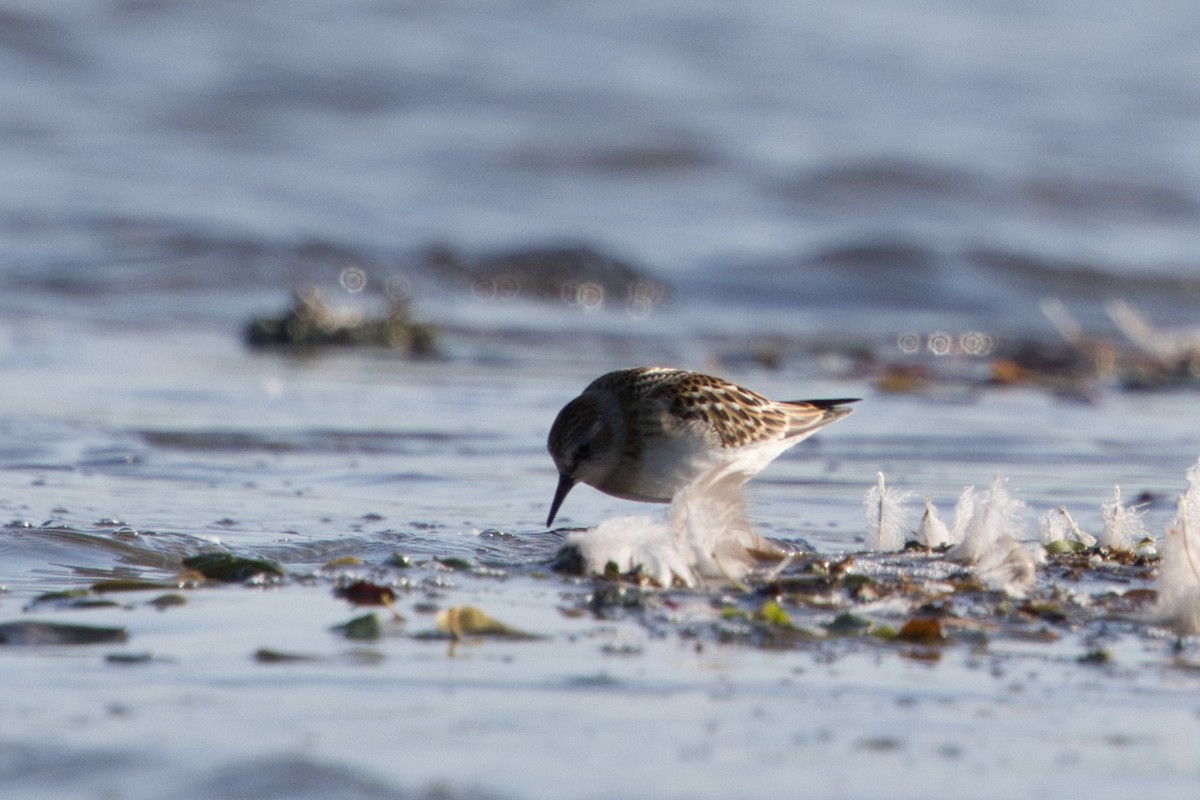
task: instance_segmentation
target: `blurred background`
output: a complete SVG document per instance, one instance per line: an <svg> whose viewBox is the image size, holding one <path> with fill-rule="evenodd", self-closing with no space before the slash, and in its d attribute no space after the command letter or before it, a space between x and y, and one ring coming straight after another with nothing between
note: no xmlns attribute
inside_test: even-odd
<svg viewBox="0 0 1200 800"><path fill-rule="evenodd" d="M334 299L352 300L338 278L347 266L362 270L364 295L403 294L434 321L471 330L595 328L646 336L717 334L875 336L892 342L899 333L965 332L1054 334L1038 303L1056 296L1088 330L1116 332L1102 305L1119 296L1164 325L1190 321L1200 290L1200 49L1200 11L1184 0L1105 6L1073 1L960 4L942 0L838 2L542 2L6 0L0 9L0 305L10 336L31 316L144 323L168 320L238 327L252 314L280 306L301 283L316 282Z"/></svg>
<svg viewBox="0 0 1200 800"><path fill-rule="evenodd" d="M1087 3L838 2L476 3L351 0L169 2L165 0L8 0L0 9L0 368L5 380L0 422L8 433L0 458L17 475L45 467L68 476L83 466L136 479L122 488L82 482L86 508L142 508L151 476L173 486L150 519L187 529L237 514L180 511L180 481L205 480L235 493L220 505L253 510L266 530L323 528L309 511L236 492L274 469L282 482L349 483L370 499L418 485L426 522L476 502L466 521L537 526L553 477L541 445L556 410L600 372L654 362L714 371L776 396L881 394L958 403L961 432L1028 425L1028 408L963 410L993 386L1030 386L1048 396L1097 405L1128 389L1194 389L1200 381L1200 224L1200 10L1182 0L1097 8ZM926 438L912 409L881 404L839 427L859 431L857 481L896 461L898 432ZM13 515L36 519L72 503L12 496ZM1195 456L1190 442L1168 456L1172 476ZM1145 402L1112 411L1131 432ZM337 458L378 458L347 478ZM949 469L935 491L969 483ZM984 462L1011 447L974 445ZM590 520L610 509L577 499ZM1075 438L1060 447L1069 462L1083 446ZM1090 423L1070 427L1091 443Z"/></svg>

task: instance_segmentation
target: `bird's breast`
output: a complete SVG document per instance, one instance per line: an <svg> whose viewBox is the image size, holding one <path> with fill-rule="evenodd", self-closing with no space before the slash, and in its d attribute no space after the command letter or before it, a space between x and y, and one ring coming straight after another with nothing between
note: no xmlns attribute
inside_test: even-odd
<svg viewBox="0 0 1200 800"><path fill-rule="evenodd" d="M729 453L699 437L662 435L647 437L639 448L630 448L628 457L622 459L608 476L599 484L593 484L597 489L621 498L649 502L669 502L678 491L701 475L730 463Z"/></svg>

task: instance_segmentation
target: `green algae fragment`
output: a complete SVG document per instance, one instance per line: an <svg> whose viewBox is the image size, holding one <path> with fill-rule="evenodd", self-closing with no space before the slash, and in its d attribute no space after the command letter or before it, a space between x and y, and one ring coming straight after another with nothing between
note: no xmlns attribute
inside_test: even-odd
<svg viewBox="0 0 1200 800"><path fill-rule="evenodd" d="M111 600L92 597L89 589L77 588L68 590L45 593L31 600L30 607L50 603L66 608L79 609L110 608L119 606L119 604Z"/></svg>
<svg viewBox="0 0 1200 800"><path fill-rule="evenodd" d="M254 659L259 663L267 664L288 663L309 663L319 661L320 658L310 655L275 650L267 648L261 648L254 653Z"/></svg>
<svg viewBox="0 0 1200 800"><path fill-rule="evenodd" d="M456 557L446 557L435 559L437 563L451 570L471 570L472 564L465 559Z"/></svg>
<svg viewBox="0 0 1200 800"><path fill-rule="evenodd" d="M0 624L0 645L62 645L124 642L129 637L125 628L36 621L28 620Z"/></svg>
<svg viewBox="0 0 1200 800"><path fill-rule="evenodd" d="M842 584L848 591L855 592L859 591L864 587L876 584L876 582L871 576L859 573L853 573L844 576L842 580Z"/></svg>
<svg viewBox="0 0 1200 800"><path fill-rule="evenodd" d="M345 623L331 627L332 631L341 633L345 638L357 640L372 640L380 638L383 632L382 624L375 613L369 613L352 619Z"/></svg>
<svg viewBox="0 0 1200 800"><path fill-rule="evenodd" d="M847 636L866 634L873 624L867 619L849 612L843 612L835 617L833 621L823 625L830 635Z"/></svg>
<svg viewBox="0 0 1200 800"><path fill-rule="evenodd" d="M1048 601L1037 602L1033 601L1027 601L1018 608L1019 613L1039 618L1051 623L1065 623L1069 617L1067 610L1060 603Z"/></svg>
<svg viewBox="0 0 1200 800"><path fill-rule="evenodd" d="M388 566L405 569L412 567L413 561L409 556L397 551L390 556L386 563Z"/></svg>
<svg viewBox="0 0 1200 800"><path fill-rule="evenodd" d="M1103 648L1096 648L1086 652L1077 658L1078 663L1082 664L1102 666L1110 663L1113 659L1111 652Z"/></svg>
<svg viewBox="0 0 1200 800"><path fill-rule="evenodd" d="M167 590L177 588L175 584L153 581L117 579L100 581L91 584L91 590L98 593L161 590Z"/></svg>
<svg viewBox="0 0 1200 800"><path fill-rule="evenodd" d="M51 602L85 597L89 594L89 590L82 588L76 588L67 590L48 592L41 594L33 599L31 603Z"/></svg>
<svg viewBox="0 0 1200 800"><path fill-rule="evenodd" d="M1053 555L1059 555L1082 552L1088 549L1088 546L1082 542L1074 539L1058 539L1045 544L1045 549L1048 554Z"/></svg>
<svg viewBox="0 0 1200 800"><path fill-rule="evenodd" d="M89 598L81 598L69 603L69 607L75 609L85 609L108 608L120 607L121 604L113 600Z"/></svg>
<svg viewBox="0 0 1200 800"><path fill-rule="evenodd" d="M154 661L154 657L152 653L148 652L132 652L128 653L110 653L105 656L106 663L125 665L144 664Z"/></svg>
<svg viewBox="0 0 1200 800"><path fill-rule="evenodd" d="M187 597L180 593L175 592L161 595L149 601L150 604L160 609L164 609L170 607L186 605L187 601Z"/></svg>
<svg viewBox="0 0 1200 800"><path fill-rule="evenodd" d="M284 571L277 563L266 560L242 557L222 552L211 552L189 557L183 560L184 567L198 571L208 579L225 582L243 582L259 574L265 573L280 576L284 576Z"/></svg>
<svg viewBox="0 0 1200 800"><path fill-rule="evenodd" d="M760 608L757 616L760 620L768 625L787 628L795 628L790 616L780 605L776 600L767 600Z"/></svg>

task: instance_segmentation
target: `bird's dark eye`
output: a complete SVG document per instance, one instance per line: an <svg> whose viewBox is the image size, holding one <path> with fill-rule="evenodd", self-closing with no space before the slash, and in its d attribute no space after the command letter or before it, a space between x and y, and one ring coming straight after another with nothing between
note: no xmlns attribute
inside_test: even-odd
<svg viewBox="0 0 1200 800"><path fill-rule="evenodd" d="M577 448L574 455L575 464L577 464L591 457L592 447L591 443L584 443Z"/></svg>

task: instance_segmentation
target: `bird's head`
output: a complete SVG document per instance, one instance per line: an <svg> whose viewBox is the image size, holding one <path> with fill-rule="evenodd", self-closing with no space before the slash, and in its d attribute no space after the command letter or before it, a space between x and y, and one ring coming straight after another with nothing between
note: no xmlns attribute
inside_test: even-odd
<svg viewBox="0 0 1200 800"><path fill-rule="evenodd" d="M617 466L622 451L619 439L620 419L619 411L595 396L584 394L569 403L560 411L550 431L547 447L559 473L559 480L552 502L546 527L551 525L563 500L577 482L600 487Z"/></svg>

